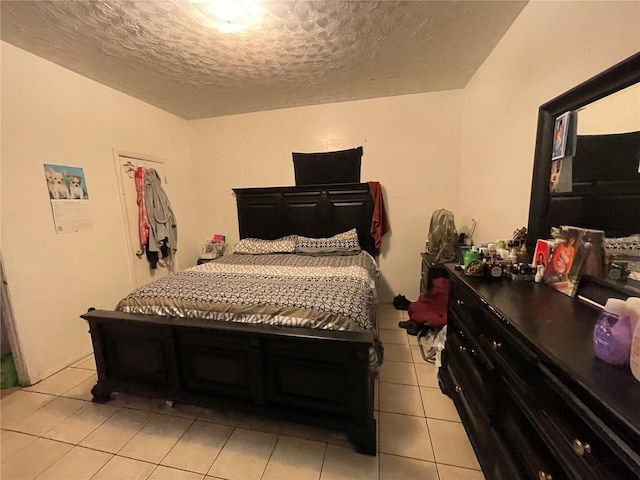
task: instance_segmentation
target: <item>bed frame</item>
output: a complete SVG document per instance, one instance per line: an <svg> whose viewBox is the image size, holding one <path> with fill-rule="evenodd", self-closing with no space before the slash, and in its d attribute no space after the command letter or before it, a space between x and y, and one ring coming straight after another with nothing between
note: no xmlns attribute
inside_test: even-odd
<svg viewBox="0 0 640 480"><path fill-rule="evenodd" d="M346 432L358 452L376 455L376 423L374 417L374 376L369 368L369 348L375 339L372 332L346 332L240 324L229 322L156 316L90 309L82 318L88 321L96 361L98 380L92 390L93 402L102 403L109 401L114 391L153 396L173 401L206 406L231 404L239 408L250 408L251 412L320 425ZM275 238L290 234L325 237L356 227L363 248L373 254L374 246L369 230L374 206L367 183L315 186L236 189L240 237Z"/></svg>

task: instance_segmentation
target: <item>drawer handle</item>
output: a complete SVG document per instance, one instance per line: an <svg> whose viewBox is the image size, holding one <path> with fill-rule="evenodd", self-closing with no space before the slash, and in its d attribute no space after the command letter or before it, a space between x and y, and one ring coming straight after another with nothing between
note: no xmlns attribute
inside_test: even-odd
<svg viewBox="0 0 640 480"><path fill-rule="evenodd" d="M590 454L591 452L591 447L588 443L584 443L582 442L578 439L574 439L572 443L572 446L575 453L580 456L584 456L586 454Z"/></svg>
<svg viewBox="0 0 640 480"><path fill-rule="evenodd" d="M494 340L494 341L491 342L491 347L495 350L497 351L501 349L502 346L501 343L498 342Z"/></svg>
<svg viewBox="0 0 640 480"><path fill-rule="evenodd" d="M454 389L456 393L460 393L462 390L462 389L459 385L455 385Z"/></svg>
<svg viewBox="0 0 640 480"><path fill-rule="evenodd" d="M457 299L456 301L458 306L464 306L464 304L465 304L463 300Z"/></svg>
<svg viewBox="0 0 640 480"><path fill-rule="evenodd" d="M538 476L539 480L553 480L553 477L549 474L541 470L539 471L538 472Z"/></svg>

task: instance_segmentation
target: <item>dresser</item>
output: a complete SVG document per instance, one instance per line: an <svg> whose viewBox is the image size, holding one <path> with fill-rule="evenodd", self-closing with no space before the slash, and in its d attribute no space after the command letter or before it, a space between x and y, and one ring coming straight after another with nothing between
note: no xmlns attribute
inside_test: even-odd
<svg viewBox="0 0 640 480"><path fill-rule="evenodd" d="M594 357L591 341L598 310L575 298L568 297L543 284L467 277L451 264L446 266L451 286L446 346L438 376L441 389L453 399L487 479L532 479L545 480L640 479L640 383L634 379L628 368L615 368Z"/></svg>
<svg viewBox="0 0 640 480"><path fill-rule="evenodd" d="M420 253L421 260L420 294L426 294L432 288L432 282L434 278L445 277L447 276L447 272L443 263L435 263L436 256L428 253Z"/></svg>

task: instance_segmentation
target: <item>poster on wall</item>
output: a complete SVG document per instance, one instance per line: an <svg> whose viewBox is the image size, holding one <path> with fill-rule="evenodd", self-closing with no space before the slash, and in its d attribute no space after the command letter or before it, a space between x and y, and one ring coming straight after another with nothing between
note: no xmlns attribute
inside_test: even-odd
<svg viewBox="0 0 640 480"><path fill-rule="evenodd" d="M44 164L44 170L52 211L56 233L65 233L86 232L92 230L92 212L83 168L49 164Z"/></svg>

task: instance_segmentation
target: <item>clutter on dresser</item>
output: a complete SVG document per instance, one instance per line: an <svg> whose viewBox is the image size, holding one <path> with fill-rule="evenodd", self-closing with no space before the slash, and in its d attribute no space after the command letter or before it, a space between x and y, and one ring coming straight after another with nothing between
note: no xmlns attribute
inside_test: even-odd
<svg viewBox="0 0 640 480"><path fill-rule="evenodd" d="M472 219L472 224L469 233L460 232L458 236L458 244L461 246L466 246L470 247L474 244L473 240L473 236L477 223L475 219Z"/></svg>
<svg viewBox="0 0 640 480"><path fill-rule="evenodd" d="M585 274L595 278L602 278L606 276L624 281L628 275L627 267L624 262L605 262L604 247L604 231L570 226L562 226L552 229L552 239L538 239L535 244L535 250L532 256L526 249L526 228L516 229L511 240L499 240L472 246L461 245L460 263L466 275L491 279L499 279L505 277L513 281L544 283L569 296L575 296L581 277Z"/></svg>
<svg viewBox="0 0 640 480"><path fill-rule="evenodd" d="M537 272L537 268L525 263L521 263L519 264L512 264L509 268L507 273L507 277L514 281L524 281L531 282L535 281L535 279Z"/></svg>
<svg viewBox="0 0 640 480"><path fill-rule="evenodd" d="M506 248L507 244L514 250L513 242L500 241L482 244L478 247L474 246L469 248L463 247L462 262L466 276L472 276L483 277L493 279L500 279L509 275L509 268L513 261L517 262L518 257L516 253L510 256L509 252Z"/></svg>
<svg viewBox="0 0 640 480"><path fill-rule="evenodd" d="M525 245L527 233L527 227L515 228L511 239L499 239L494 242L475 244L473 238L477 221L473 219L469 234L459 233L455 257L456 263L459 263L467 276L481 276L489 278L501 278L510 276L510 265L530 262L530 255L527 251Z"/></svg>

